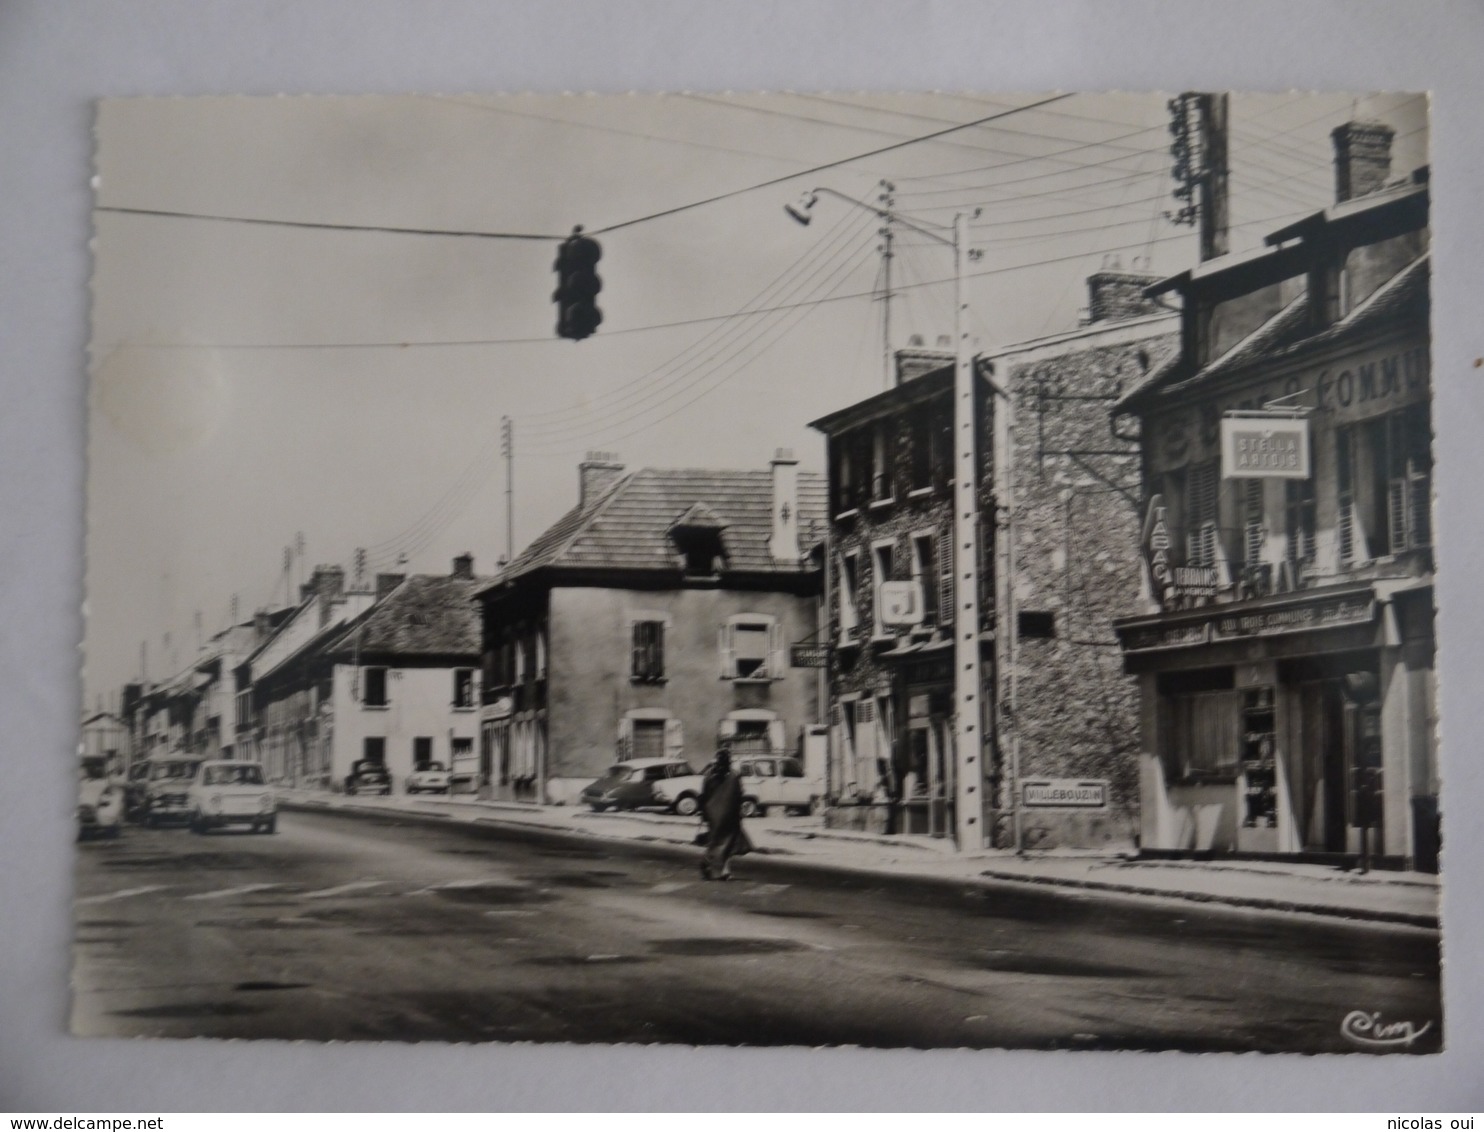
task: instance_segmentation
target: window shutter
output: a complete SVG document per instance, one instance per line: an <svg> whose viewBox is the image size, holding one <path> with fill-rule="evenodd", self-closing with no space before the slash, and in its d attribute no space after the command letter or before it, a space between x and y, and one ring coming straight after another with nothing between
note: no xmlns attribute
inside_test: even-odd
<svg viewBox="0 0 1484 1132"><path fill-rule="evenodd" d="M785 651L783 626L773 622L769 627L769 651L768 674L772 679L779 680L785 677L788 669Z"/></svg>
<svg viewBox="0 0 1484 1132"><path fill-rule="evenodd" d="M1263 480L1254 478L1244 480L1244 555L1246 564L1250 566L1257 565L1261 560L1264 543Z"/></svg>
<svg viewBox="0 0 1484 1132"><path fill-rule="evenodd" d="M773 720L768 723L768 735L771 752L776 755L783 753L785 748L786 738L785 724L783 720Z"/></svg>
<svg viewBox="0 0 1484 1132"><path fill-rule="evenodd" d="M837 702L830 706L830 722L831 726L837 727L841 725L842 721L842 713L840 704Z"/></svg>
<svg viewBox="0 0 1484 1132"><path fill-rule="evenodd" d="M652 627L650 669L651 678L659 680L665 677L665 657L664 653L665 637L665 622L653 622Z"/></svg>
<svg viewBox="0 0 1484 1132"><path fill-rule="evenodd" d="M940 625L951 627L954 623L955 603L953 538L951 530L945 530L938 535L939 601L938 617Z"/></svg>
<svg viewBox="0 0 1484 1132"><path fill-rule="evenodd" d="M631 626L631 677L638 679L644 679L649 675L646 661L645 638L646 623L642 622L633 622Z"/></svg>
<svg viewBox="0 0 1484 1132"><path fill-rule="evenodd" d="M683 725L680 719L672 718L665 721L665 729L664 740L666 757L675 758L680 757L683 751Z"/></svg>
<svg viewBox="0 0 1484 1132"><path fill-rule="evenodd" d="M735 677L736 671L732 638L732 626L724 625L719 629L718 644L722 679L731 679Z"/></svg>
<svg viewBox="0 0 1484 1132"><path fill-rule="evenodd" d="M1407 480L1401 476L1388 480L1388 499L1389 547L1392 552L1408 549L1407 498Z"/></svg>
<svg viewBox="0 0 1484 1132"><path fill-rule="evenodd" d="M1414 467L1409 486L1409 497L1411 528L1411 537L1410 546L1415 547L1422 547L1431 545L1430 509L1431 505L1431 481L1429 472L1425 468L1419 469Z"/></svg>
<svg viewBox="0 0 1484 1132"><path fill-rule="evenodd" d="M617 753L619 761L628 758L631 752L632 744L632 720L625 716L618 721L617 732Z"/></svg>

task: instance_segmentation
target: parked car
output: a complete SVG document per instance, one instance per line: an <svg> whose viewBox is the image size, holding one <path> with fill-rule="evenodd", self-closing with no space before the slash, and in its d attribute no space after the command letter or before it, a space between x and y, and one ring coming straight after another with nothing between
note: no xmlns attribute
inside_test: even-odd
<svg viewBox="0 0 1484 1132"><path fill-rule="evenodd" d="M188 789L191 830L201 835L214 828L235 824L248 825L253 832L276 833L276 799L266 783L261 765L254 762L223 760L209 760L199 765Z"/></svg>
<svg viewBox="0 0 1484 1132"><path fill-rule="evenodd" d="M362 759L354 764L344 783L346 793L354 795L359 793L389 795L392 789L391 777L382 763Z"/></svg>
<svg viewBox="0 0 1484 1132"><path fill-rule="evenodd" d="M789 756L748 756L735 759L734 766L740 776L744 792L742 811L744 817L764 816L770 808L777 807L787 812L809 813L823 793L823 781L805 779L802 760ZM687 815L698 812L705 771L692 776L669 778L657 784L654 793L656 803L665 805L675 813Z"/></svg>
<svg viewBox="0 0 1484 1132"><path fill-rule="evenodd" d="M677 759L650 758L629 760L615 764L601 777L583 789L580 800L597 812L651 807L673 808L681 791L667 792L662 799L656 789L663 784L669 786L679 779L694 779L697 785L691 796L698 793L699 777L689 762ZM694 805L684 812L695 813Z"/></svg>
<svg viewBox="0 0 1484 1132"><path fill-rule="evenodd" d="M145 759L134 763L129 769L125 778L123 789L124 797L124 817L131 821L140 821L145 819L148 781L152 764L151 760Z"/></svg>
<svg viewBox="0 0 1484 1132"><path fill-rule="evenodd" d="M103 763L95 760L84 760L76 817L78 825L78 839L83 840L94 836L117 837L121 830L124 806L123 788L110 778Z"/></svg>
<svg viewBox="0 0 1484 1132"><path fill-rule="evenodd" d="M806 778L802 761L798 758L789 756L754 756L739 760L738 767L744 789L743 816L763 815L772 807L781 808L784 812L809 813L824 792L824 782Z"/></svg>
<svg viewBox="0 0 1484 1132"><path fill-rule="evenodd" d="M166 822L184 822L189 820L190 810L188 795L190 783L202 759L197 756L161 756L149 760L150 766L145 787L145 799L143 809L143 821L153 829Z"/></svg>
<svg viewBox="0 0 1484 1132"><path fill-rule="evenodd" d="M440 762L428 762L415 769L407 778L405 782L406 793L413 794L424 792L451 793L451 774Z"/></svg>

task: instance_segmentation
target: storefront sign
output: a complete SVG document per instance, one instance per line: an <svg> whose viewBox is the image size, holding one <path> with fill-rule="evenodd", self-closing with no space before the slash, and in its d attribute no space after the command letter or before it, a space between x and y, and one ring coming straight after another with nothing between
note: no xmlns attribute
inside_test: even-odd
<svg viewBox="0 0 1484 1132"><path fill-rule="evenodd" d="M1165 595L1173 583L1170 560L1171 538L1167 523L1167 510L1162 494L1155 494L1150 498L1141 542L1153 594L1156 599L1163 603Z"/></svg>
<svg viewBox="0 0 1484 1132"><path fill-rule="evenodd" d="M1025 779L1022 784L1022 805L1029 808L1106 809L1108 804L1108 780L1039 779Z"/></svg>
<svg viewBox="0 0 1484 1132"><path fill-rule="evenodd" d="M1168 626L1153 626L1130 629L1123 634L1123 648L1129 652L1145 651L1205 644L1209 641L1209 622Z"/></svg>
<svg viewBox="0 0 1484 1132"><path fill-rule="evenodd" d="M790 650L790 663L793 668L828 668L831 649L828 645L810 644L793 644Z"/></svg>
<svg viewBox="0 0 1484 1132"><path fill-rule="evenodd" d="M1222 478L1281 478L1306 479L1310 477L1309 424L1304 418L1244 415L1224 417L1221 422Z"/></svg>
<svg viewBox="0 0 1484 1132"><path fill-rule="evenodd" d="M1375 606L1371 598L1363 596L1341 598L1275 609L1247 612L1218 617L1212 625L1215 640L1273 636L1294 632L1310 631L1370 623L1374 618Z"/></svg>

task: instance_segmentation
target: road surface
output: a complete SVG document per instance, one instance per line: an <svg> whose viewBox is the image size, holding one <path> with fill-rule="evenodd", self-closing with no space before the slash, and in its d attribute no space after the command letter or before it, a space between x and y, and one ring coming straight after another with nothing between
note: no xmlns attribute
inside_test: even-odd
<svg viewBox="0 0 1484 1132"><path fill-rule="evenodd" d="M738 862L733 884L700 882L695 854L670 846L590 840L526 829L347 814L288 812L274 836L128 827L120 840L78 845L73 1030L83 1035L367 1040L542 1041L1340 1052L1361 1048L1340 1029L1352 1010L1426 1029L1416 1040L1379 1047L1405 1053L1437 1050L1442 1032L1438 939L1433 931L1011 886L982 887L826 870L753 855Z"/></svg>

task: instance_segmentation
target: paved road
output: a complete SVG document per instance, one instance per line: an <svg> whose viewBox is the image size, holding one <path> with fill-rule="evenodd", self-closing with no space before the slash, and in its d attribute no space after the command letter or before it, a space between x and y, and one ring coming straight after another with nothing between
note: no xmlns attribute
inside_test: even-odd
<svg viewBox="0 0 1484 1132"><path fill-rule="evenodd" d="M120 840L79 845L73 1027L79 1034L404 1040L522 1040L752 1044L1343 1051L1355 1048L1339 1028L1352 1009L1431 1027L1408 1051L1435 1050L1441 1039L1439 951L1435 932L1013 887L982 888L820 870L756 856L741 860L735 884L701 883L691 854L666 846L599 842L538 831L326 813L285 813L276 836L128 828Z"/></svg>

